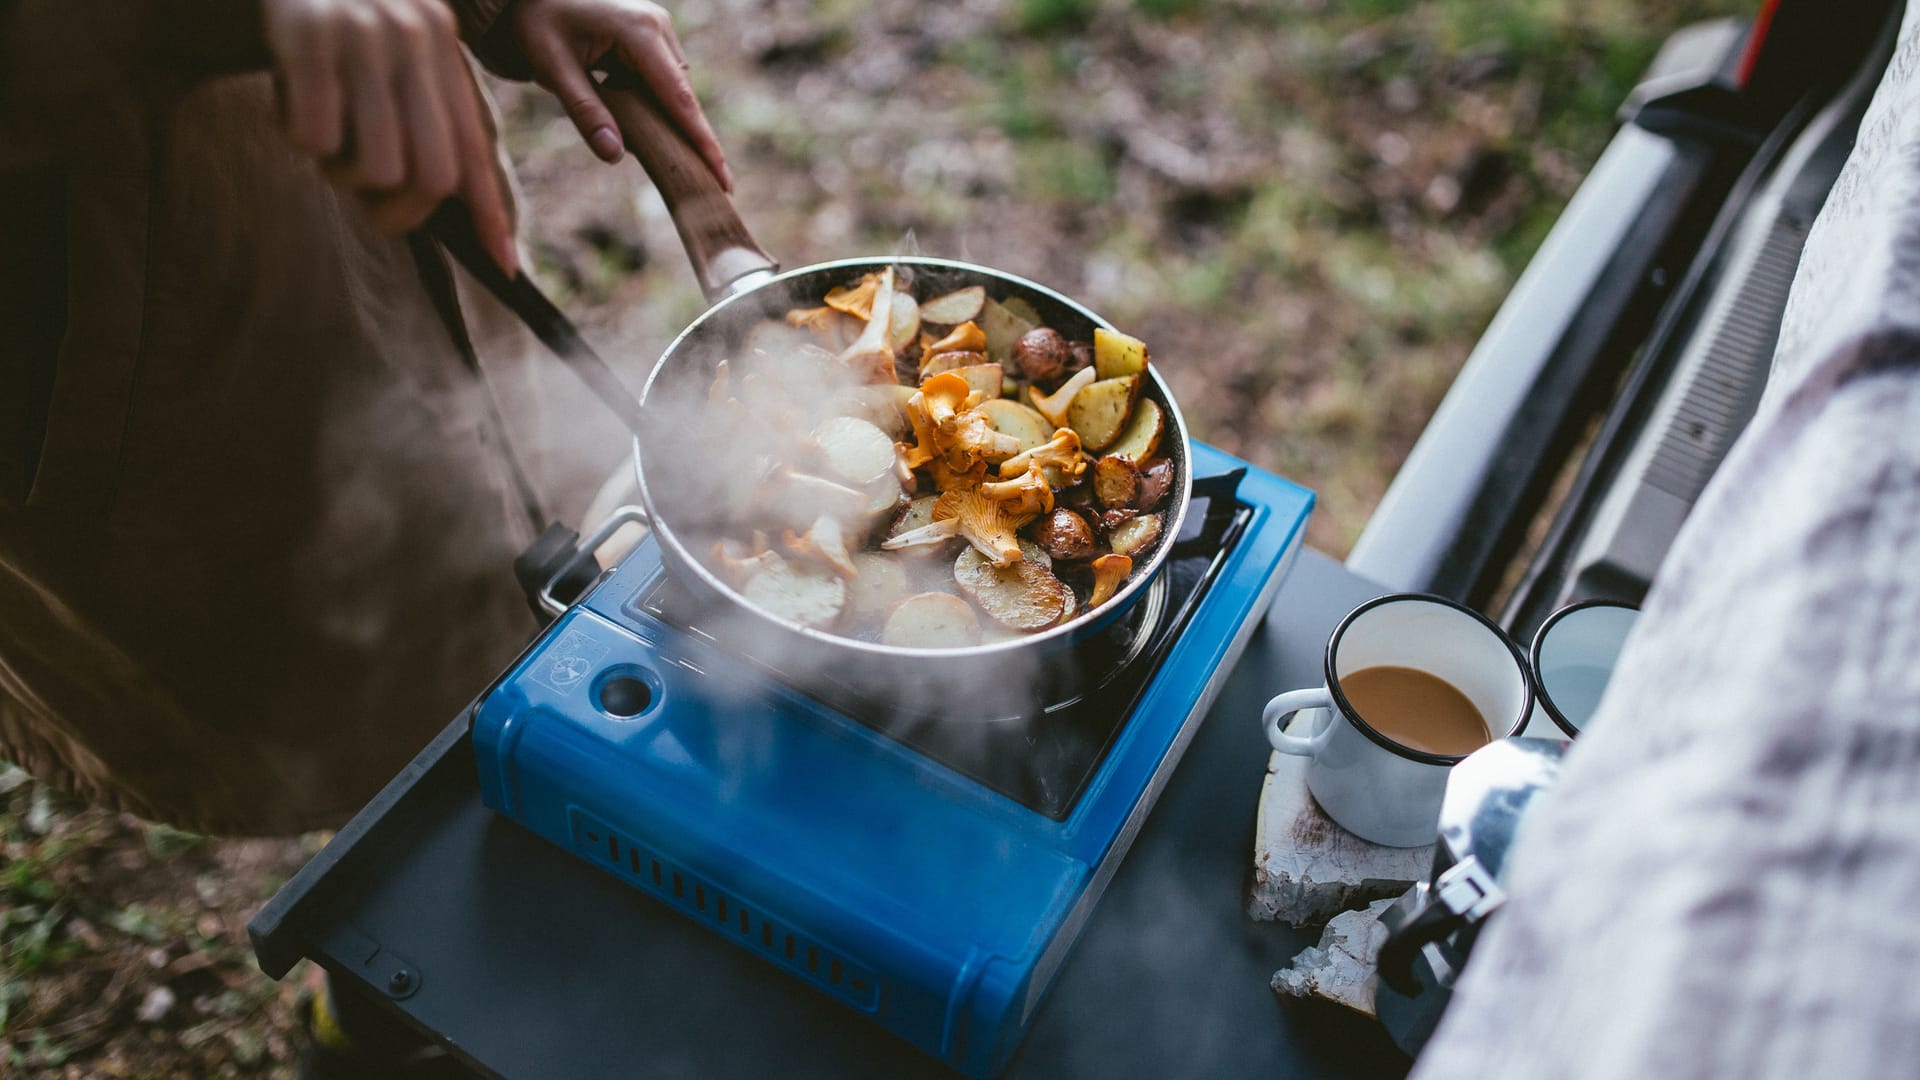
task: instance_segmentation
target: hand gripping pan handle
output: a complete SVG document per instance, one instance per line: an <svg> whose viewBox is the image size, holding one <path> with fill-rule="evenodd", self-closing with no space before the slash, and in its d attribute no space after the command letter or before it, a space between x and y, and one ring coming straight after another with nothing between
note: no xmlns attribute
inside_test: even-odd
<svg viewBox="0 0 1920 1080"><path fill-rule="evenodd" d="M776 264L749 234L731 199L705 162L664 114L652 91L636 76L616 68L601 85L601 94L620 126L629 148L662 193L704 294L711 300L724 297L737 285L774 271ZM639 401L523 270L509 279L484 251L465 205L449 198L435 213L426 227L471 274L522 320L636 435L642 431Z"/></svg>

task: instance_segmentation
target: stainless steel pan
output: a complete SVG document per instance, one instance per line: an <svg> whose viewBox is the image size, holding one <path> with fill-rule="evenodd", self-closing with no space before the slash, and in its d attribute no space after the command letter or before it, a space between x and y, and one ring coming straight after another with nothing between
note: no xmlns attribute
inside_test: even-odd
<svg viewBox="0 0 1920 1080"><path fill-rule="evenodd" d="M706 387L713 379L713 365L754 324L799 304L816 304L829 290L889 265L912 269L920 298L979 283L996 299L1023 298L1069 340L1090 340L1094 327L1111 325L1094 311L1051 289L992 267L932 258L858 258L818 264L780 273L746 228L730 198L636 79L610 77L605 92L634 153L662 194L711 307L675 338L654 366L637 403L567 322L524 275L507 281L480 252L457 209L437 216L432 227L452 251L595 389L634 431L642 501L667 568L705 611L703 624L753 638L756 653L776 655L790 673L824 674L838 681L920 691L934 678L950 693L982 693L995 686L1018 685L1035 668L1074 663L1073 646L1105 631L1143 597L1181 532L1190 500L1191 458L1187 427L1165 384L1151 369L1143 393L1163 408L1168 426L1162 445L1176 472L1163 532L1120 591L1096 612L1038 633L961 649L910 649L857 640L795 624L751 604L690 552L700 515L671 484L659 482L676 449L660 438L672 425L648 419L649 402L688 399L685 390Z"/></svg>

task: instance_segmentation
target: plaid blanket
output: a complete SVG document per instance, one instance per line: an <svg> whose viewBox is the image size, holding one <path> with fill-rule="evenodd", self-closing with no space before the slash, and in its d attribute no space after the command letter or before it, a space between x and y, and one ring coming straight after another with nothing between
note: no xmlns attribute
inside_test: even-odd
<svg viewBox="0 0 1920 1080"><path fill-rule="evenodd" d="M1920 1075L1920 645L1920 20L1910 8L1894 55L1840 179L1813 228L1786 310L1772 377L1758 413L1699 503L1665 563L1594 722L1569 755L1561 784L1528 820L1506 869L1510 900L1481 939L1449 1013L1416 1068L1416 1077L1867 1077Z"/></svg>

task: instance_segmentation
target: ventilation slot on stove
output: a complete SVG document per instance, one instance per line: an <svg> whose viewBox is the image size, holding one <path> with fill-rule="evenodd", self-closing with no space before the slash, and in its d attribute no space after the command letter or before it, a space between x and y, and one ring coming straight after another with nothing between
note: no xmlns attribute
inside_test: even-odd
<svg viewBox="0 0 1920 1080"><path fill-rule="evenodd" d="M774 919L764 917L758 907L732 895L609 828L596 819L576 809L572 822L575 847L629 882L855 1008L873 1012L879 1002L879 985L869 970L811 938Z"/></svg>

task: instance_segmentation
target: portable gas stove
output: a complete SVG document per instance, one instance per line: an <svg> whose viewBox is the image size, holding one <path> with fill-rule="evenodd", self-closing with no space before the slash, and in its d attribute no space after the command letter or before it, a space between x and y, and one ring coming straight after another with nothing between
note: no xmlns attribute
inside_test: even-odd
<svg viewBox="0 0 1920 1080"><path fill-rule="evenodd" d="M1196 443L1193 514L1148 596L1099 639L1075 650L1072 663L1028 716L933 722L866 705L851 690L858 673L800 689L774 666L729 650L676 613L687 610L649 538L567 611L479 703L471 729L484 804L667 904L970 1075L989 1076L1007 1063L1062 962L1297 553L1313 498L1309 491Z"/></svg>

